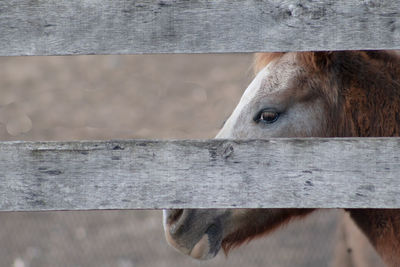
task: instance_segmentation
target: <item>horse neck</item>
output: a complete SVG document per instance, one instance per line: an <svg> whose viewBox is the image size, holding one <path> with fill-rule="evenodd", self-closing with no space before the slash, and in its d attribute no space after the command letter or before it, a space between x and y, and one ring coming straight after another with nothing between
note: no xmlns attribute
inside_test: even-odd
<svg viewBox="0 0 400 267"><path fill-rule="evenodd" d="M342 61L346 71L339 69L340 73L349 75L339 80L338 86L341 97L339 108L344 109L337 113L344 117L339 119L338 136L368 137L377 136L400 136L400 61L399 56L379 51L362 54L356 54L352 59L351 55ZM365 234L388 266L400 266L400 210L382 209L349 209L351 217Z"/></svg>
<svg viewBox="0 0 400 267"><path fill-rule="evenodd" d="M349 213L352 218L365 234L382 258L385 263L389 266L400 266L400 214L399 210L385 209L348 209Z"/></svg>
<svg viewBox="0 0 400 267"><path fill-rule="evenodd" d="M340 73L345 73L346 76L342 76L338 85L340 97L338 105L342 110L336 113L343 117L337 120L342 122L338 124L337 135L342 136L367 137L400 136L400 58L381 52L380 58L376 54L374 58L367 59L356 54L352 59L350 56L342 61L341 66Z"/></svg>

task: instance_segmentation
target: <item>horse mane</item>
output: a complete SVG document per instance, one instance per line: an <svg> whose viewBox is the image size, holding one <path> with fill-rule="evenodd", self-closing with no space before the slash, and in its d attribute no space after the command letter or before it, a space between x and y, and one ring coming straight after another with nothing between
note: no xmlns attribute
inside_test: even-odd
<svg viewBox="0 0 400 267"><path fill-rule="evenodd" d="M400 136L400 57L395 51L340 51L336 52L302 52L294 53L298 62L308 73L307 82L301 86L307 86L316 92L325 102L329 111L327 121L331 128L327 130L326 136L337 137L380 137ZM260 221L265 211L259 210L254 213L255 218L247 218L248 225L227 236L221 243L226 255L233 248L270 232L293 219L303 217L313 211L308 209L286 209L279 215L275 216L276 221L271 221L263 225L258 225L254 222ZM287 53L261 53L255 55L254 70L258 72L272 61L278 60Z"/></svg>

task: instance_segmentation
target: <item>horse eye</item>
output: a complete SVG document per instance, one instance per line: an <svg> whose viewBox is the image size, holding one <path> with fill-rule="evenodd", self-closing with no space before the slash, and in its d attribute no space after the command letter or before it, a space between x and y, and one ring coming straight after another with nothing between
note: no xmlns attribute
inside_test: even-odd
<svg viewBox="0 0 400 267"><path fill-rule="evenodd" d="M279 113L275 111L269 110L261 110L254 118L253 120L257 123L262 122L268 124L269 124L273 123L277 121L279 117Z"/></svg>

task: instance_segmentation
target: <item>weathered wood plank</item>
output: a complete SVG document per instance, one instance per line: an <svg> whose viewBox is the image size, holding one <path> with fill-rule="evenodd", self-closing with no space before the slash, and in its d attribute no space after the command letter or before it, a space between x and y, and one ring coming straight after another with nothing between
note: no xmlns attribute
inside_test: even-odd
<svg viewBox="0 0 400 267"><path fill-rule="evenodd" d="M395 0L370 0L366 1L350 0L325 1L321 0L304 1L300 0L220 0L216 1L200 0L115 0L111 1L95 0L49 0L43 1L21 0L0 1L0 55L57 55L102 54L170 53L250 52L263 51L337 50L356 49L400 49L400 2Z"/></svg>
<svg viewBox="0 0 400 267"><path fill-rule="evenodd" d="M43 142L0 142L0 210L48 210L166 208L249 207L309 207L332 208L341 207L400 208L400 138L366 138L362 139L278 139L246 141L215 140L195 141L147 141Z"/></svg>

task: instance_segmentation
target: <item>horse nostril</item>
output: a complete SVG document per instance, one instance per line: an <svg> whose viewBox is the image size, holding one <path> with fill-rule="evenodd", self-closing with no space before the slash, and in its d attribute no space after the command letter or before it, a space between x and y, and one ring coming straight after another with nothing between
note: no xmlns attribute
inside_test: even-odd
<svg viewBox="0 0 400 267"><path fill-rule="evenodd" d="M168 213L167 223L170 224L174 224L172 223L177 222L182 215L184 210L182 209L177 209L175 210L169 210Z"/></svg>

